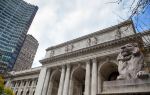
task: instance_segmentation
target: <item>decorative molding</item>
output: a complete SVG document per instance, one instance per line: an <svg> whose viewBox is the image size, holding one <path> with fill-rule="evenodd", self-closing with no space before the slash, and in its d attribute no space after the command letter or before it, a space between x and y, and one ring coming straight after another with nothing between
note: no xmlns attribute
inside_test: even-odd
<svg viewBox="0 0 150 95"><path fill-rule="evenodd" d="M115 39L120 39L121 37L121 32L119 27L118 30L117 30L115 35Z"/></svg>
<svg viewBox="0 0 150 95"><path fill-rule="evenodd" d="M55 52L54 50L51 50L50 57L54 56Z"/></svg>
<svg viewBox="0 0 150 95"><path fill-rule="evenodd" d="M96 45L98 40L97 41L97 37L93 36L95 37L88 38L87 41L87 46L89 46Z"/></svg>
<svg viewBox="0 0 150 95"><path fill-rule="evenodd" d="M63 60L74 57L81 55L79 56L83 55L96 51L102 50L106 48L106 47L109 48L109 47L112 48L112 46L117 46L115 45L119 46L129 43L129 41L132 42L137 42L141 44L142 44L141 39L141 37L145 36L143 35L148 35L150 34L149 30L148 32L143 32L142 34L140 33L135 34L128 36L118 39L113 40L99 44L92 46L88 47L78 50L70 52L56 56L54 56L50 58L47 58L39 61L43 64L46 64L50 62L53 62L58 61L63 59Z"/></svg>
<svg viewBox="0 0 150 95"><path fill-rule="evenodd" d="M123 22L122 22L119 24L106 28L102 30L97 31L93 33L80 37L66 42L61 44L58 44L58 45L47 48L46 51L47 51L60 47L73 43L78 42L76 41L81 41L81 40L89 38L100 34L109 32L117 28L118 27L120 27L132 24L134 23L130 20L128 20Z"/></svg>
<svg viewBox="0 0 150 95"><path fill-rule="evenodd" d="M91 42L91 39L89 37L87 40L87 47L90 46Z"/></svg>
<svg viewBox="0 0 150 95"><path fill-rule="evenodd" d="M65 51L66 53L69 52L73 51L74 45L72 44L68 45L65 46Z"/></svg>
<svg viewBox="0 0 150 95"><path fill-rule="evenodd" d="M97 39L96 37L92 37L91 40L91 45L96 45L98 40Z"/></svg>

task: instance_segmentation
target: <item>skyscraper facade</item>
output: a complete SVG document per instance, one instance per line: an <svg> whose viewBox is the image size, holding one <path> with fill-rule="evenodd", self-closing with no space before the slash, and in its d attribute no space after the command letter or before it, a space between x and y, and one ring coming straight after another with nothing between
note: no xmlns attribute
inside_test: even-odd
<svg viewBox="0 0 150 95"><path fill-rule="evenodd" d="M26 38L21 49L16 61L14 66L13 71L19 71L29 69L31 68L35 55L39 44L37 40L31 35L28 34L26 37Z"/></svg>
<svg viewBox="0 0 150 95"><path fill-rule="evenodd" d="M38 7L25 2L26 1L20 0L0 0L0 64L4 65L1 67L0 68L0 72L2 72L5 70L3 69L12 70L13 67L19 53L22 46L27 33L29 28L36 13L38 9Z"/></svg>

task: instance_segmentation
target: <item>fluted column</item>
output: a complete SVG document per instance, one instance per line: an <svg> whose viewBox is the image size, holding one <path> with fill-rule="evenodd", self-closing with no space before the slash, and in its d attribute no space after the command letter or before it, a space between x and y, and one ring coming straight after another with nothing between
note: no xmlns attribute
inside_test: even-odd
<svg viewBox="0 0 150 95"><path fill-rule="evenodd" d="M58 92L58 95L62 95L64 83L65 77L65 66L62 66L62 68L60 80Z"/></svg>
<svg viewBox="0 0 150 95"><path fill-rule="evenodd" d="M47 68L45 67L43 67L40 72L39 76L38 81L35 92L35 95L42 95L42 91L45 79L46 75Z"/></svg>
<svg viewBox="0 0 150 95"><path fill-rule="evenodd" d="M50 80L47 93L46 95L52 95L53 82L54 81Z"/></svg>
<svg viewBox="0 0 150 95"><path fill-rule="evenodd" d="M86 69L85 82L85 95L90 95L90 77L91 79L90 72L90 60L86 62Z"/></svg>
<svg viewBox="0 0 150 95"><path fill-rule="evenodd" d="M50 77L50 71L52 70L48 69L47 71L45 80L43 88L42 95L46 95L48 87L48 85Z"/></svg>
<svg viewBox="0 0 150 95"><path fill-rule="evenodd" d="M69 87L70 74L70 65L67 65L67 69L65 79L63 91L63 95L68 95L68 94L69 89L68 91Z"/></svg>
<svg viewBox="0 0 150 95"><path fill-rule="evenodd" d="M73 89L74 83L73 79L70 79L69 90L69 95L73 95Z"/></svg>
<svg viewBox="0 0 150 95"><path fill-rule="evenodd" d="M97 62L95 57L93 60L92 58L92 76L91 89L91 95L96 95L97 93Z"/></svg>

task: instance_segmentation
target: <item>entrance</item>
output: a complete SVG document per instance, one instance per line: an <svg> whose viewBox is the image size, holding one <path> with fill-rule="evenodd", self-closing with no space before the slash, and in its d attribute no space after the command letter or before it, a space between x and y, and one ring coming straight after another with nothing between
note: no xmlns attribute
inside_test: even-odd
<svg viewBox="0 0 150 95"><path fill-rule="evenodd" d="M71 83L71 89L72 87L71 91L72 90L70 94L71 95L84 95L85 87L85 69L81 67L79 67L76 69L75 70L72 74Z"/></svg>

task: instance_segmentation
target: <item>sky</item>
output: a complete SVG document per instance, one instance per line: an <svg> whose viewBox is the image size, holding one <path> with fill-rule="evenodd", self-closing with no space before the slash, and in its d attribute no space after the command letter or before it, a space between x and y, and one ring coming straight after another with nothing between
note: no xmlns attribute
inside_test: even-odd
<svg viewBox="0 0 150 95"><path fill-rule="evenodd" d="M137 15L133 16L134 25L137 26L135 28L137 32L142 32L146 30L150 30L150 5L146 7L143 12L142 12Z"/></svg>
<svg viewBox="0 0 150 95"><path fill-rule="evenodd" d="M38 41L39 42L39 46L32 66L33 67L42 66L39 62L39 60L43 59L45 55L45 49L51 46L53 46L67 41L94 32L111 26L123 21L129 17L129 15L128 8L123 7L121 4L111 3L110 2L115 0L24 0L30 3L38 6L39 8L30 28L28 32L28 34L32 34ZM123 4L127 4L131 2L127 2Z"/></svg>

